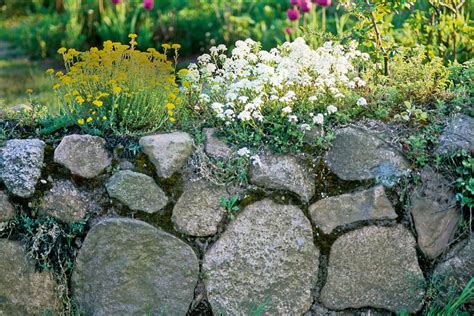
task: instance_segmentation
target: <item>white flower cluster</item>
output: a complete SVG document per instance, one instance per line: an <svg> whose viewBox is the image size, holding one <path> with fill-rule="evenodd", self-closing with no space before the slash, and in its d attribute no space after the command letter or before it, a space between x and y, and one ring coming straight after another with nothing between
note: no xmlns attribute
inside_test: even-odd
<svg viewBox="0 0 474 316"><path fill-rule="evenodd" d="M287 42L269 51L261 50L260 44L250 39L237 42L229 57L225 53L227 49L224 44L211 48L210 53L199 56L197 64L191 64L185 77L187 84L184 89L193 93L199 93L199 104L196 109L211 109L217 118L227 124L238 121L245 122L254 125L267 119L269 113L277 113L291 123L300 124L301 129L309 129L310 125L323 124L325 115L329 115L338 111L335 105L344 104L345 93L364 86L365 82L358 76L353 62L360 59L366 60L369 56L357 50L355 41L348 48L328 42L318 49L311 49L301 37L292 42ZM312 113L321 108L325 109L325 113Z"/></svg>

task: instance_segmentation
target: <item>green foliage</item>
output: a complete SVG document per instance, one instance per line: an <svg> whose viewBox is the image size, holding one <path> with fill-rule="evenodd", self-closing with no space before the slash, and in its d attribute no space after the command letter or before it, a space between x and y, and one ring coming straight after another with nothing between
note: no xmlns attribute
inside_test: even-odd
<svg viewBox="0 0 474 316"><path fill-rule="evenodd" d="M430 57L438 56L442 58L446 61L464 61L471 58L474 51L474 24L472 18L474 11L474 6L472 1L458 0L418 0L415 5L413 12L405 22L404 26L399 38L400 45L409 46L416 44L425 46Z"/></svg>
<svg viewBox="0 0 474 316"><path fill-rule="evenodd" d="M456 198L462 207L466 207L470 209L470 210L474 209L474 159L471 155L463 151L462 151L449 155L446 162L449 168L454 171L455 180L455 184Z"/></svg>
<svg viewBox="0 0 474 316"><path fill-rule="evenodd" d="M412 121L416 121L422 123L426 122L428 116L427 112L413 106L409 101L404 101L403 104L404 108L405 108L403 112L396 114L394 118L397 120L401 120L407 122Z"/></svg>
<svg viewBox="0 0 474 316"><path fill-rule="evenodd" d="M228 218L234 221L235 217L235 213L239 211L241 209L238 205L239 196L238 194L232 196L228 198L224 197L220 197L220 203L227 213Z"/></svg>
<svg viewBox="0 0 474 316"><path fill-rule="evenodd" d="M64 17L57 14L39 14L19 18L11 27L2 30L1 33L4 34L3 38L12 42L18 47L25 51L27 54L36 59L43 58L54 55L57 48L62 45L62 39L64 35Z"/></svg>
<svg viewBox="0 0 474 316"><path fill-rule="evenodd" d="M414 135L409 136L408 141L409 148L407 154L408 158L414 161L417 166L421 167L425 165L430 160L427 153L428 147L428 141L425 134L420 134Z"/></svg>
<svg viewBox="0 0 474 316"><path fill-rule="evenodd" d="M467 104L474 104L474 58L462 64L456 63L450 67L451 74L449 78L452 82L452 86L451 89L454 93L454 97L452 101L455 105L460 106ZM466 108L466 114L474 115L472 105L470 108Z"/></svg>
<svg viewBox="0 0 474 316"><path fill-rule="evenodd" d="M391 72L387 75L380 74L376 66L368 69L364 74L364 78L368 83L368 103L389 108L392 117L397 114L404 116L400 113L409 111L421 120L425 115L420 111L414 111L413 106L420 105L424 105L435 102L435 100L442 100L447 98L446 90L449 83L449 70L445 67L440 59L435 59L425 62L426 55L422 52L418 51L413 55L408 53L396 56L391 63ZM409 107L408 109L406 101L408 101Z"/></svg>
<svg viewBox="0 0 474 316"><path fill-rule="evenodd" d="M74 119L66 113L61 113L58 115L50 115L43 118L38 121L39 129L38 131L40 135L50 135L60 131L65 130L69 127L74 125L75 123Z"/></svg>
<svg viewBox="0 0 474 316"><path fill-rule="evenodd" d="M436 316L440 315L447 316L467 316L471 314L467 311L463 310L463 305L470 301L474 296L474 278L471 278L469 282L465 286L462 291L462 292L457 295L452 295L448 302L444 304L436 301L436 299L432 301L428 308L423 315L430 316ZM437 290L434 291L437 292Z"/></svg>

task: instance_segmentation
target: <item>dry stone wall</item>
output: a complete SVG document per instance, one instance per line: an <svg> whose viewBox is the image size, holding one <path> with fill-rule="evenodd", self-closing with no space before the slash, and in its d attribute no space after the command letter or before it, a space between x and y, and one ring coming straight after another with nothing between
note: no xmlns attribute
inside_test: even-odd
<svg viewBox="0 0 474 316"><path fill-rule="evenodd" d="M261 153L248 170L250 183L240 188L219 186L197 175L192 163L194 146L200 146L211 158L228 159L236 151L229 147L210 129L203 132L207 137L203 145L196 145L189 134L181 132L145 136L139 140L142 152L135 156L124 154L123 148L114 141L88 135L67 135L59 142L31 139L7 141L0 150L0 233L19 211L46 214L66 223L88 220L87 233L79 248L70 282L70 292L78 310L86 315L187 315L249 315L257 312L264 315L361 315L368 312L383 315L404 310L415 313L422 309L431 275L446 276L459 292L474 273L472 254L472 239L453 246L456 226L461 215L446 182L431 170L424 171L421 185L413 190L411 209L401 209L390 190L398 178L410 173L410 166L399 150L363 128L348 127L338 131L333 148L323 157ZM56 281L48 271L37 272L20 241L10 241L7 235L0 239L0 315L34 315L50 312L60 314L61 305L55 295ZM329 174L351 184L339 194L320 192L322 174ZM231 212L221 204L236 192L240 192L240 209ZM457 131L455 125L442 140L455 139L457 146L463 143L451 135ZM316 161L325 161L323 170ZM452 265L456 273L448 274Z"/></svg>

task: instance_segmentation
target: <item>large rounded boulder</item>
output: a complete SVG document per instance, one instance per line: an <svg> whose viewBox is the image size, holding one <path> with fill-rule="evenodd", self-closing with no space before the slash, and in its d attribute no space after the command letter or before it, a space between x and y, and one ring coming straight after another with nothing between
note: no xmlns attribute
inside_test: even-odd
<svg viewBox="0 0 474 316"><path fill-rule="evenodd" d="M290 205L281 205L267 199L249 205L228 228L220 238L206 254L203 265L204 279L208 293L208 298L216 315L248 315L258 307L263 309L265 315L295 315L302 314L309 309L313 301L311 290L315 286L318 270L319 251L313 243L311 224L298 207Z"/></svg>
<svg viewBox="0 0 474 316"><path fill-rule="evenodd" d="M368 226L345 234L338 238L332 246L329 258L327 281L321 292L321 302L328 308L338 310L353 308L371 307L387 309L393 312L404 310L414 313L421 309L423 300L425 280L422 272L418 264L415 247L415 239L408 230L401 225L391 227Z"/></svg>
<svg viewBox="0 0 474 316"><path fill-rule="evenodd" d="M150 314L177 315L186 315L190 304L193 300L194 290L197 283L199 270L197 258L191 247L173 236L142 221L125 218L110 218L101 221L92 228L85 240L76 260L76 264L72 279L73 294L80 311L87 315L146 315Z"/></svg>

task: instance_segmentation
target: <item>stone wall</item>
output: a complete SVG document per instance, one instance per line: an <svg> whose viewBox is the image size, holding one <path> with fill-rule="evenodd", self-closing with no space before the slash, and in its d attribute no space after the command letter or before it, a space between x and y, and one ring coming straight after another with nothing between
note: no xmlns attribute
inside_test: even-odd
<svg viewBox="0 0 474 316"><path fill-rule="evenodd" d="M0 193L0 233L19 211L43 213L65 223L73 223L86 218L88 232L81 245L70 280L72 298L78 310L87 315L212 315L256 315L363 315L369 314L387 315L404 310L414 314L424 307L430 280L436 277L459 292L474 274L473 239L454 240L462 216L449 183L431 167L421 171L421 183L411 191L410 207L401 207L395 188L399 178L411 174L410 165L397 148L397 144L366 128L352 126L338 130L331 149L323 156L309 155L278 155L266 152L253 157L248 171L249 185L220 186L199 175L191 161L198 146L212 158L227 159L236 153L213 134L213 130L205 130L206 139L204 145L197 145L188 133L178 132L146 136L139 140L141 153L130 156L117 139L106 140L91 135L68 135L59 140L17 139L5 141L0 153L0 177L3 182ZM63 307L55 295L57 284L49 271L36 271L34 262L26 257L21 243L4 234L0 242L0 315L37 315L48 311L58 315ZM237 193L240 198L240 210L223 209L222 202ZM443 143L442 150L455 145ZM442 292L437 299L445 299Z"/></svg>

